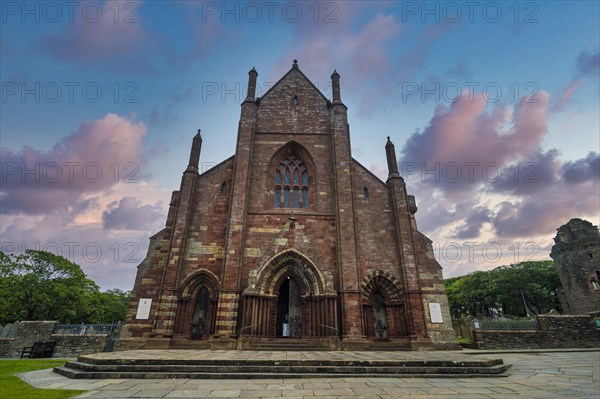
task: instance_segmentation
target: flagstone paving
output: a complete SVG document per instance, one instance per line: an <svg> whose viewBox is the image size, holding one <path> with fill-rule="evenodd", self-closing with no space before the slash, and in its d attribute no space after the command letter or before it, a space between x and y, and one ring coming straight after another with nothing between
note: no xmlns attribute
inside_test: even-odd
<svg viewBox="0 0 600 399"><path fill-rule="evenodd" d="M55 374L49 369L20 374L21 378L37 388L81 389L88 391L75 398L244 398L331 399L362 398L385 399L429 399L458 398L462 399L485 398L501 399L516 398L559 398L566 399L577 398L600 399L600 351L565 352L559 351L533 351L529 353L489 353L495 358L499 357L513 365L505 378L328 378L311 379L211 380L187 379L155 380L114 379L96 380L74 380ZM284 359L327 355L346 359L350 356L360 356L343 352L274 352L270 353L236 352L235 356ZM417 359L462 356L489 356L485 355L468 355L469 351L458 352L402 352L404 356ZM195 356L191 351L182 351L181 356L186 357ZM371 356L381 358L379 353L362 354L363 358ZM215 353L215 356L228 356L224 353Z"/></svg>

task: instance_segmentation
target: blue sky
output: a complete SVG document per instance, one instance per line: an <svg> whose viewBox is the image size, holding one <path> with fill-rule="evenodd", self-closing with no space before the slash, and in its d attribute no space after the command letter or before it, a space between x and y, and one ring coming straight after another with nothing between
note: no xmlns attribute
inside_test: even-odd
<svg viewBox="0 0 600 399"><path fill-rule="evenodd" d="M387 135L394 141L410 193L417 197L419 229L430 237L447 277L521 260L547 258L555 229L573 217L583 217L599 225L600 167L599 74L600 3L591 1L511 2L278 2L145 1L39 2L5 1L1 3L0 67L1 87L0 135L2 151L1 230L3 251L40 248L58 252L78 262L102 288L132 288L137 264L145 255L149 237L163 227L171 191L178 189L195 130L203 129L202 165L205 169L234 154L240 104L251 67L258 69L258 92L264 92L286 72L297 58L301 70L330 98L330 76L335 68L341 75L342 100L348 106L353 156L385 181L384 145Z"/></svg>

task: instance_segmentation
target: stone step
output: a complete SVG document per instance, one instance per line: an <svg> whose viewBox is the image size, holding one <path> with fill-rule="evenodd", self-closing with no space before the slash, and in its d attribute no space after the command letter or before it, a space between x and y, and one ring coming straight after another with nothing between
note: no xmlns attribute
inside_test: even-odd
<svg viewBox="0 0 600 399"><path fill-rule="evenodd" d="M327 343L321 340L294 338L283 338L279 339L263 340L259 339L253 340L251 339L244 343L244 348L247 350L262 351L323 351L329 349Z"/></svg>
<svg viewBox="0 0 600 399"><path fill-rule="evenodd" d="M176 339L172 339L169 346L169 349L210 349L210 344L208 341L204 340L177 339Z"/></svg>
<svg viewBox="0 0 600 399"><path fill-rule="evenodd" d="M480 358L476 356L467 356L452 352L437 354L431 352L404 354L396 352L324 352L320 351L310 352L252 351L204 350L138 350L120 352L82 355L75 361L68 362L62 367L55 368L56 372L71 378L199 378L228 378L233 379L347 377L417 377L421 376L460 377L493 377L504 376L510 365L504 364L502 358Z"/></svg>
<svg viewBox="0 0 600 399"><path fill-rule="evenodd" d="M291 346L281 345L272 345L264 344L262 345L256 345L254 346L250 345L245 348L246 350L261 351L324 351L329 348L315 345Z"/></svg>
<svg viewBox="0 0 600 399"><path fill-rule="evenodd" d="M486 374L498 372L502 365L497 365L489 367L456 366L452 367L432 366L423 364L418 366L362 365L305 365L301 364L281 365L276 363L261 365L240 364L236 365L182 365L176 364L162 365L92 365L76 362L67 362L64 367L85 372L139 372L156 373L160 372L173 373L195 373L199 372L216 373L236 373L249 372L266 373L270 372L285 373L326 373L333 374L337 373L376 374L386 373L391 374L429 373L434 372L441 374L450 373L468 373L476 370Z"/></svg>
<svg viewBox="0 0 600 399"><path fill-rule="evenodd" d="M102 358L91 355L81 355L76 362L66 362L81 365L95 366L106 365L110 366L125 365L180 365L203 366L228 365L237 366L241 365L254 367L261 366L321 366L325 365L336 366L389 367L418 367L423 365L435 367L490 367L503 364L502 359L445 360L355 360L333 359L244 359L194 359L178 358L177 360L156 358L143 359L109 358Z"/></svg>
<svg viewBox="0 0 600 399"><path fill-rule="evenodd" d="M353 369L341 369L333 367L316 371L312 370L308 367L303 369L294 368L291 372L285 369L264 371L254 370L224 371L226 370L178 371L168 371L164 369L160 371L135 371L131 370L109 371L84 371L65 366L54 368L55 372L70 378L79 379L110 379L117 378L140 379L169 379L173 378L192 379L263 379L304 378L333 378L338 377L342 378L357 377L393 377L397 378L406 377L448 378L489 377L499 377L506 376L505 372L509 369L511 365L497 365L492 367L482 368L460 368L411 367L390 369L371 368Z"/></svg>
<svg viewBox="0 0 600 399"><path fill-rule="evenodd" d="M504 365L502 359L460 360L406 360L375 360L333 359L211 359L176 357L178 358L108 358L91 355L79 356L77 361L68 362L62 367L55 368L55 372L73 378L229 378L233 379L254 378L339 377L428 376L460 377L481 376L501 376L511 365Z"/></svg>

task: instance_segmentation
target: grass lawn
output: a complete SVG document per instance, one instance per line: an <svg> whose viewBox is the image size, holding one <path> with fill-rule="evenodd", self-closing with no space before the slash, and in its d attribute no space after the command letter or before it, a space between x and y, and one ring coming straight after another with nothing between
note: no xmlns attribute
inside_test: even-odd
<svg viewBox="0 0 600 399"><path fill-rule="evenodd" d="M13 374L37 370L51 368L64 365L65 360L55 359L28 359L16 360L0 359L0 398L5 399L57 399L70 398L87 391L73 390L59 390L35 389Z"/></svg>

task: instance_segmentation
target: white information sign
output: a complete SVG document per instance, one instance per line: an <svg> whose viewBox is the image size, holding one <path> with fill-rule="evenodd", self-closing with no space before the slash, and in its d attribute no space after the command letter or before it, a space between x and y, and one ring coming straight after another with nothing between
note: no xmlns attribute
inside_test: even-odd
<svg viewBox="0 0 600 399"><path fill-rule="evenodd" d="M141 298L139 302L136 317L136 319L142 319L146 320L149 318L152 301L152 299L150 298Z"/></svg>
<svg viewBox="0 0 600 399"><path fill-rule="evenodd" d="M428 303L429 307L430 319L432 323L443 323L443 320L440 303Z"/></svg>

